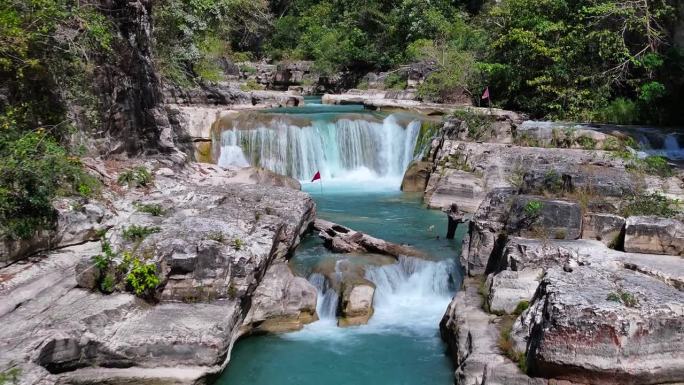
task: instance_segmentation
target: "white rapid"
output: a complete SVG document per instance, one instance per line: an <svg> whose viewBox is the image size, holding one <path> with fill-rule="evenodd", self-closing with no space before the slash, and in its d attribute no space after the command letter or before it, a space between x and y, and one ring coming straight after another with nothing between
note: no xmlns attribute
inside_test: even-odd
<svg viewBox="0 0 684 385"><path fill-rule="evenodd" d="M409 332L424 331L433 332L450 301L454 289L451 280L455 267L453 261L447 260L436 262L401 256L399 262L395 264L369 268L366 272L366 278L376 285L376 289L373 301L375 311L369 323L372 328L388 329Z"/></svg>
<svg viewBox="0 0 684 385"><path fill-rule="evenodd" d="M358 116L331 120L321 118L299 119L296 124L292 119L281 119L274 113L272 120L263 119L257 127L240 127L241 121L236 119L221 135L221 153L218 162L220 166L260 166L281 174L288 175L300 180L307 181L319 170L324 180L345 179L401 178L404 171L412 159L415 145L421 124L420 120L413 120L403 126L393 114L380 121L370 116L366 120Z"/></svg>
<svg viewBox="0 0 684 385"><path fill-rule="evenodd" d="M336 313L338 301L338 294L329 284L323 275L315 273L310 276L309 280L318 290L317 310L320 320L307 326L300 332L285 334L283 338L308 340L329 339L338 341L341 339L352 340L368 334L399 334L411 336L433 336L441 318L450 301L454 290L452 279L455 269L454 262L449 260L436 262L406 257L401 257L397 263L381 266L367 268L365 278L377 285L373 300L374 313L367 325L347 328L336 327Z"/></svg>

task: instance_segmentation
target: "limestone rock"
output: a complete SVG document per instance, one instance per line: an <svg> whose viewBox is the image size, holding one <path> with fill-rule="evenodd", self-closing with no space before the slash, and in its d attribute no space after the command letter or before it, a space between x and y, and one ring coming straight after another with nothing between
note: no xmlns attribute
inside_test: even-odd
<svg viewBox="0 0 684 385"><path fill-rule="evenodd" d="M252 296L252 305L245 319L243 328L246 332L253 333L269 332L274 333L298 330L302 328L304 324L317 320L316 310L317 292L315 287L305 279L301 277L295 277L286 263L278 262L269 266L264 277Z"/></svg>
<svg viewBox="0 0 684 385"><path fill-rule="evenodd" d="M451 204L457 203L460 208L467 212L474 212L485 196L484 182L481 177L469 172L459 170L447 169L439 178L437 184L428 184L429 192L426 197L429 208L445 209L449 208Z"/></svg>
<svg viewBox="0 0 684 385"><path fill-rule="evenodd" d="M533 196L521 195L514 198L506 228L509 234L534 238L569 239L577 239L581 236L582 224L582 216L579 204L572 202L542 198Z"/></svg>
<svg viewBox="0 0 684 385"><path fill-rule="evenodd" d="M102 252L99 242L89 242L46 253L46 257L4 267L0 274L0 372L12 363L21 365L24 384L84 383L97 382L150 384L169 383L195 383L222 370L235 340L241 335L246 315L252 310L250 325L258 324L276 326L299 327L315 317L316 292L305 279L294 277L287 267L286 261L315 217L315 205L309 196L299 191L246 180L247 184L234 183L236 172L209 165L192 164L180 167L165 159L157 161L148 158L148 168L173 167L173 173L156 173L154 184L147 189L130 189L108 196L114 216L102 222L110 228L108 235L118 262L124 250L155 264L161 282L155 291L157 301L147 302L119 289L108 295L78 288L77 284L91 289L98 284L99 275L89 272L92 256ZM133 243L122 236L122 230L133 225L158 227L159 231ZM166 212L158 216L138 212L134 203L161 203ZM128 169L139 164L124 164Z"/></svg>
<svg viewBox="0 0 684 385"><path fill-rule="evenodd" d="M503 247L503 243L506 239L502 235L508 214L507 207L513 196L513 189L495 189L488 193L486 197L475 213L469 225L469 229L468 234L464 237L460 261L466 273L471 276L484 274L488 264L491 255L496 251L500 251Z"/></svg>
<svg viewBox="0 0 684 385"><path fill-rule="evenodd" d="M100 203L90 203L82 204L75 199L61 199L54 203L57 214L57 221L53 230L44 230L37 232L32 239L13 239L7 238L0 240L0 268L15 261L23 259L32 254L52 248L59 248L77 244L96 239L100 231L107 227L103 223L108 211Z"/></svg>
<svg viewBox="0 0 684 385"><path fill-rule="evenodd" d="M523 314L523 319L514 329L516 335L526 334L528 374L583 383L629 384L648 384L684 381L684 311L682 292L654 278L625 269L597 269L592 266L579 266L570 273L557 268L549 270L544 278L529 310Z"/></svg>
<svg viewBox="0 0 684 385"><path fill-rule="evenodd" d="M624 247L626 252L678 255L684 255L684 224L678 220L672 219L661 218L650 216L627 217L625 232L625 236Z"/></svg>
<svg viewBox="0 0 684 385"><path fill-rule="evenodd" d="M518 305L521 301L530 301L533 297L543 273L543 269L537 269L531 268L518 271L505 270L495 274L490 274L487 279L488 294L487 301L490 312L495 313L503 313L512 314L516 309Z"/></svg>
<svg viewBox="0 0 684 385"><path fill-rule="evenodd" d="M482 299L478 292L478 281L471 278L466 278L463 289L456 294L446 311L440 323L440 333L442 338L446 343L455 368L455 384L460 385L545 385L547 380L531 378L521 372L515 363L502 355L497 343L500 333L495 323L495 316L484 312L482 308Z"/></svg>
<svg viewBox="0 0 684 385"><path fill-rule="evenodd" d="M406 256L422 258L426 256L421 252L409 246L397 244L382 240L337 224L317 218L314 222L313 227L318 233L319 237L323 239L326 247L337 253L373 253L387 255L397 258L400 256Z"/></svg>
<svg viewBox="0 0 684 385"><path fill-rule="evenodd" d="M591 239L601 241L606 245L616 248L621 248L622 246L619 241L625 226L625 219L617 215L600 213L589 213L584 216L582 235L582 239Z"/></svg>
<svg viewBox="0 0 684 385"><path fill-rule="evenodd" d="M416 161L410 164L404 175L401 186L401 190L405 192L424 192L432 169L432 162Z"/></svg>
<svg viewBox="0 0 684 385"><path fill-rule="evenodd" d="M580 256L577 252L554 241L552 242L528 239L516 237L513 237L508 239L499 260L493 259L490 262L490 269L495 272L506 270L519 271L527 269L547 269L553 267L563 266L567 264L575 266L587 263L584 257Z"/></svg>
<svg viewBox="0 0 684 385"><path fill-rule="evenodd" d="M363 279L357 279L355 280L343 280L341 283L341 293L340 300L338 304L338 326L345 327L366 324L373 313L373 298L375 290L375 285L370 281Z"/></svg>

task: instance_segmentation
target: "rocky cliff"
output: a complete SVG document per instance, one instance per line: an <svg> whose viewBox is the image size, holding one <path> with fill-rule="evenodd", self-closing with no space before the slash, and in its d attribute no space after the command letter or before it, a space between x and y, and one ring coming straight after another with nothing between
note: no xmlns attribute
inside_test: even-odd
<svg viewBox="0 0 684 385"><path fill-rule="evenodd" d="M616 156L612 145L620 140L598 133L566 131L567 138L593 138L564 140L557 131L547 137L544 133L527 131L519 121L502 118L462 116L448 120L435 140L421 168L430 175L424 191L427 204L444 209L454 203L471 214L459 261L467 276L463 290L456 295L439 325L455 365L455 384L652 384L684 381L684 336L682 332L684 263L681 257L681 217L642 216L633 210L632 203L654 196L682 197L682 172L678 168L663 176L638 170L638 159ZM416 172L408 171L408 182L414 181Z"/></svg>
<svg viewBox="0 0 684 385"><path fill-rule="evenodd" d="M106 239L109 251L99 242L83 238L80 244L40 253L2 269L0 276L0 368L21 368L20 384L87 383L195 383L207 381L227 364L234 341L245 333L295 330L316 319L316 289L304 279L293 276L286 262L315 217L315 205L307 195L289 188L272 186L285 184L280 176L270 180L251 177L247 170L233 171L196 164L180 167L167 160L147 159L145 166L154 171L154 182L143 187L121 186L116 182L117 175L139 166L140 162L92 162L91 167L98 170L107 186L100 210L102 215L98 223L82 220L81 224ZM151 267L157 280L138 296L132 295L135 277L142 277L136 266ZM75 212L90 212L91 208L75 204L68 209ZM104 267L98 260L104 255L112 255ZM95 230L108 229L106 236Z"/></svg>

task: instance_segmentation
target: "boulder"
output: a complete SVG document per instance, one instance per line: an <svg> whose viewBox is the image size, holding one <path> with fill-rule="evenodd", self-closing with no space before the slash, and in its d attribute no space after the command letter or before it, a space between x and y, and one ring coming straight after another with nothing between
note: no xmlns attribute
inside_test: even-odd
<svg viewBox="0 0 684 385"><path fill-rule="evenodd" d="M622 248L621 239L625 225L625 218L616 215L601 213L587 213L584 217L582 233L582 238L601 241L601 242L610 247L617 248Z"/></svg>
<svg viewBox="0 0 684 385"><path fill-rule="evenodd" d="M340 299L338 303L338 326L343 327L361 325L367 323L373 313L373 298L375 291L375 285L371 282L365 279L343 279L341 283L341 290Z"/></svg>
<svg viewBox="0 0 684 385"><path fill-rule="evenodd" d="M507 233L525 237L551 239L577 239L581 236L582 224L582 216L581 209L578 203L544 198L534 196L520 195L513 199L509 217L506 227Z"/></svg>
<svg viewBox="0 0 684 385"><path fill-rule="evenodd" d="M542 269L529 268L519 271L512 271L508 270L502 271L496 274L490 274L487 279L486 286L488 288L487 305L490 312L497 314L505 313L510 314L514 313L521 302L524 301L529 302L533 297L543 273Z"/></svg>
<svg viewBox="0 0 684 385"><path fill-rule="evenodd" d="M313 228L317 231L320 238L324 240L325 246L332 251L338 253L373 253L391 256L397 258L400 256L406 256L424 258L425 254L409 246L392 243L381 239L376 238L335 223L320 219L316 219L313 224Z"/></svg>
<svg viewBox="0 0 684 385"><path fill-rule="evenodd" d="M684 224L680 221L673 219L662 218L651 216L637 216L626 218L624 248L626 252L678 255L684 255Z"/></svg>
<svg viewBox="0 0 684 385"><path fill-rule="evenodd" d="M243 330L248 333L275 333L299 330L306 324L317 320L316 310L317 292L315 287L304 278L294 276L285 262L277 262L268 267L264 277L252 296L252 305L243 323Z"/></svg>
<svg viewBox="0 0 684 385"><path fill-rule="evenodd" d="M526 363L530 375L582 383L623 384L652 384L684 381L684 309L682 292L655 278L626 269L598 269L593 266L579 266L569 273L559 268L550 269L542 280L533 302L514 327L515 337L523 340L517 346L526 346Z"/></svg>
<svg viewBox="0 0 684 385"><path fill-rule="evenodd" d="M401 186L401 190L405 192L424 192L428 182L432 168L432 163L423 161L414 161L409 166L404 175Z"/></svg>

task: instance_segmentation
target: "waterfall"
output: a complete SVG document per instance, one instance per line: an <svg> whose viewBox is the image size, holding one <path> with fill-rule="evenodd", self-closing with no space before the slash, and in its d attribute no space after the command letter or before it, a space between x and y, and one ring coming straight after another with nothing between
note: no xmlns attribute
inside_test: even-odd
<svg viewBox="0 0 684 385"><path fill-rule="evenodd" d="M339 295L330 285L327 279L322 274L314 273L309 278L309 282L317 289L318 295L317 309L316 310L320 319L335 320L337 310Z"/></svg>
<svg viewBox="0 0 684 385"><path fill-rule="evenodd" d="M390 115L380 121L370 116L366 118L340 116L337 120L318 118L281 119L277 114L273 114L270 120L262 118L256 126L242 127L243 123L237 119L221 133L221 152L218 163L222 166L230 165L243 167L249 164L266 168L280 174L288 175L300 180L308 180L319 170L324 180L343 178L353 172L364 171L375 177L401 177L412 158L421 122L415 119L402 127L395 115Z"/></svg>
<svg viewBox="0 0 684 385"><path fill-rule="evenodd" d="M434 325L438 323L440 318L449 302L453 293L452 276L456 270L453 261L447 260L436 262L407 257L400 257L399 262L395 264L368 268L365 277L376 285L376 289L373 302L375 313L368 324L381 329L388 328L395 331L402 330L410 334L419 331L433 332Z"/></svg>

